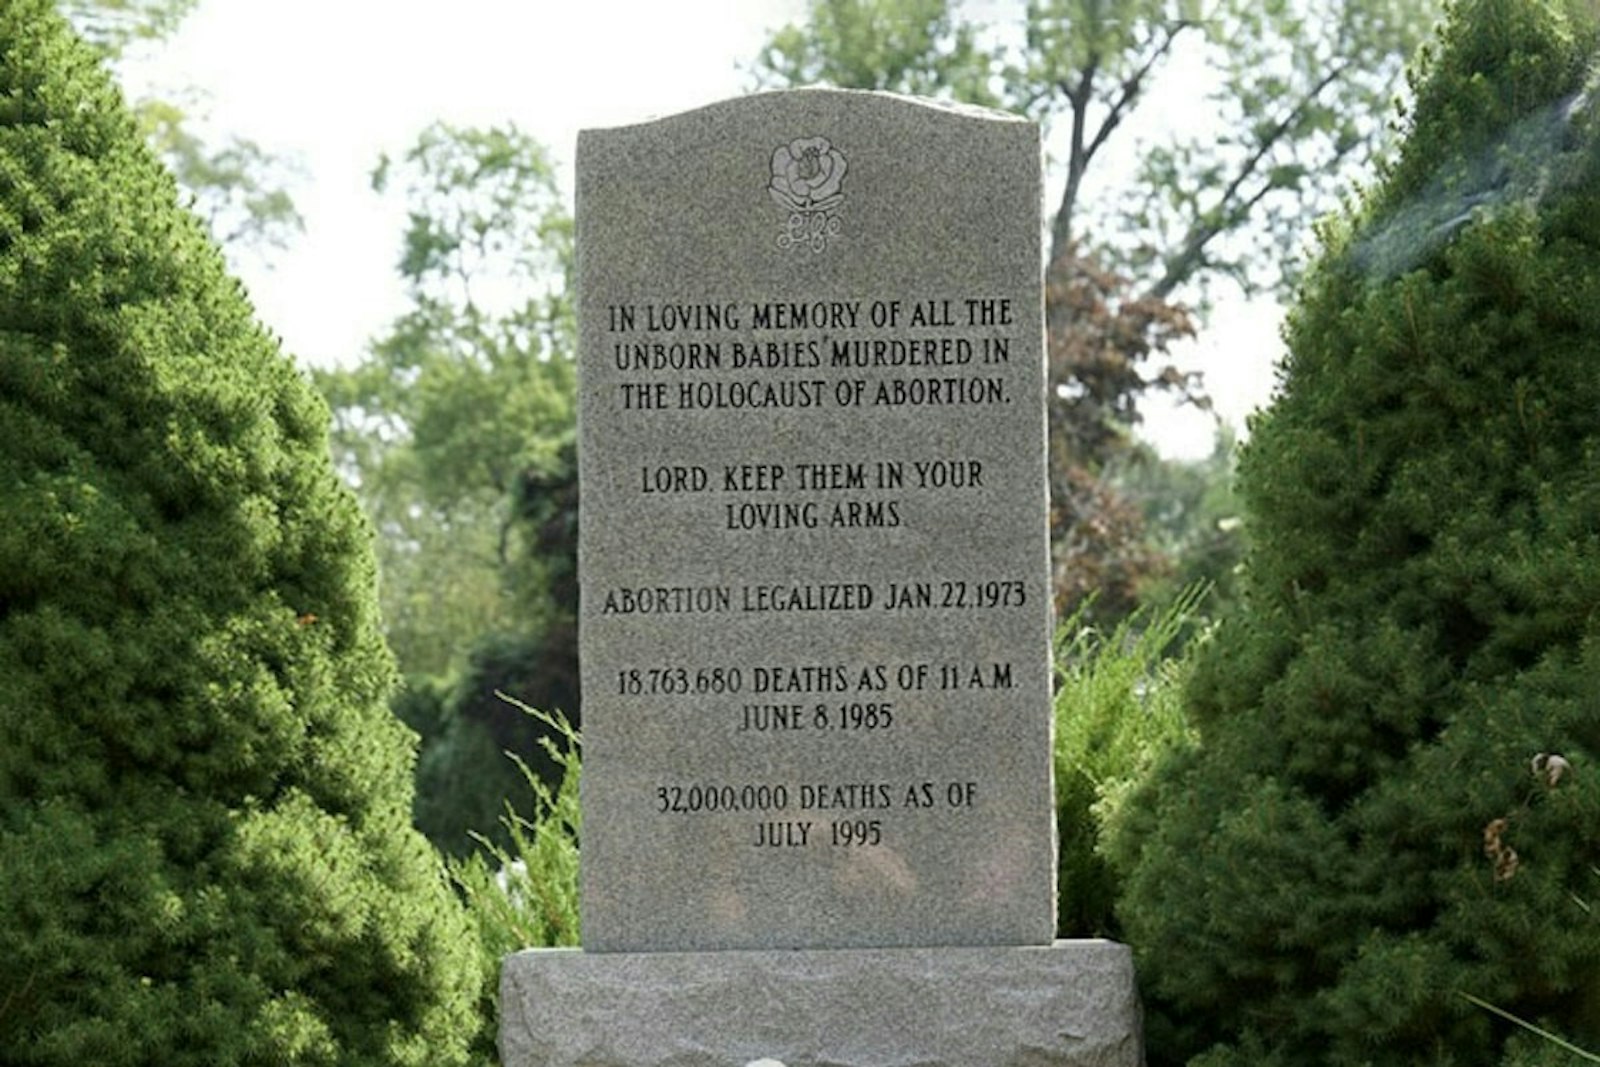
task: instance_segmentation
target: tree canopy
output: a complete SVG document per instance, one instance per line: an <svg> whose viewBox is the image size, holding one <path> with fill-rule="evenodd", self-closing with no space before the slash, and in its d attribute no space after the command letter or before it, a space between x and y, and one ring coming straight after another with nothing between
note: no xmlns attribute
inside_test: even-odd
<svg viewBox="0 0 1600 1067"><path fill-rule="evenodd" d="M1198 329L1193 312L1224 279L1248 292L1288 290L1298 274L1298 248L1310 218L1334 202L1335 192L1373 159L1387 132L1382 120L1405 63L1431 25L1438 0L1273 0L1032 0L1020 5L1021 37L973 21L958 0L811 0L805 21L774 33L757 59L755 74L760 85L830 84L940 96L1017 111L1040 122L1056 151L1060 195L1048 213L1049 247L1046 276L1053 557L1058 607L1064 618L1092 597L1093 614L1119 618L1171 567L1148 538L1137 508L1118 487L1119 470L1130 457L1145 395L1160 390L1207 408L1200 381L1171 363L1171 349ZM1197 127L1151 123L1152 110L1202 93L1212 120ZM1130 147L1137 151L1132 177L1118 186L1112 177Z"/></svg>
<svg viewBox="0 0 1600 1067"><path fill-rule="evenodd" d="M192 208L204 219L212 235L231 255L243 252L263 256L284 248L304 229L304 221L290 191L300 176L292 162L270 152L255 140L233 134L217 145L207 131L207 109L204 97L190 89L177 88L140 98L132 106L148 141L193 199ZM72 22L79 34L115 63L125 60L129 54L158 47L174 34L199 5L199 0L57 0L57 8Z"/></svg>
<svg viewBox="0 0 1600 1067"><path fill-rule="evenodd" d="M1216 278L1228 277L1251 290L1290 286L1306 221L1330 205L1384 142L1384 121L1405 66L1438 17L1438 0L1275 0L1269 4L1244 0L1027 0L1021 41L966 17L959 0L812 0L805 22L775 32L758 58L754 72L761 85L827 84L938 96L1017 111L1042 123L1048 135L1062 131L1061 194L1049 216L1051 262L1076 245L1130 278L1135 296L1160 298L1199 296ZM1212 128L1155 130L1141 110L1199 89L1215 118ZM1119 141L1138 139L1138 164L1126 190L1089 182Z"/></svg>
<svg viewBox="0 0 1600 1067"><path fill-rule="evenodd" d="M316 381L335 409L335 457L379 528L386 631L407 676L408 691L396 708L423 736L416 821L439 846L455 854L474 847L469 832L492 833L508 795L522 795L522 779L504 753L511 751L536 768L555 773L537 740L544 727L497 696L502 692L581 721L576 668L576 569L575 342L569 291L574 229L546 149L514 127L473 128L434 124L402 158L381 160L373 175L377 192L404 197L409 219L397 263L412 304L352 367L317 371Z"/></svg>

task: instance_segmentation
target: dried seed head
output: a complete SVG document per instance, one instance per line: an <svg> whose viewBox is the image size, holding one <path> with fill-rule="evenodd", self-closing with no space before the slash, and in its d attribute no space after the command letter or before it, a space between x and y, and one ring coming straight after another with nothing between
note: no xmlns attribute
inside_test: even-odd
<svg viewBox="0 0 1600 1067"><path fill-rule="evenodd" d="M1547 786L1554 787L1571 769L1569 761L1559 754L1549 754L1540 752L1534 756L1530 764L1533 775L1543 781Z"/></svg>
<svg viewBox="0 0 1600 1067"><path fill-rule="evenodd" d="M1507 818L1497 818L1486 825L1483 832L1484 842L1484 853L1493 865L1495 882L1504 882L1513 877L1518 869L1519 861L1516 851L1503 841L1503 836L1509 825Z"/></svg>

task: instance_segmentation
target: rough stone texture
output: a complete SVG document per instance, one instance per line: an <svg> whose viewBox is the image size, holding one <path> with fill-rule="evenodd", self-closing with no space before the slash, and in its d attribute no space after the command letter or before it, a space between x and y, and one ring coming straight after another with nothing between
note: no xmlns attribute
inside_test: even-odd
<svg viewBox="0 0 1600 1067"><path fill-rule="evenodd" d="M585 948L612 951L1050 943L1055 923L1038 128L1013 116L945 107L879 94L810 90L745 97L642 125L581 133L577 157L581 476L581 648L585 735L583 889Z"/></svg>
<svg viewBox="0 0 1600 1067"><path fill-rule="evenodd" d="M766 1058L791 1067L1129 1067L1143 1063L1138 1004L1127 947L1104 941L1068 941L1049 946L929 949L622 954L588 954L572 950L530 950L508 958L501 978L501 1055L505 1067L739 1067Z"/></svg>

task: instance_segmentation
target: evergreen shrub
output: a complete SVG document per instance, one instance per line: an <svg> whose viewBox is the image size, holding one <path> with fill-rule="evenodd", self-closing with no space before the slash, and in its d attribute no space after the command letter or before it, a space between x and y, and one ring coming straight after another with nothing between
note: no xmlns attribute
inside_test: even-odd
<svg viewBox="0 0 1600 1067"><path fill-rule="evenodd" d="M1401 153L1359 205L1324 231L1325 248L1289 321L1279 400L1254 425L1238 471L1251 534L1244 605L1200 655L1188 696L1200 740L1182 749L1120 813L1114 852L1129 881L1120 910L1147 989L1152 1063L1287 1065L1565 1063L1570 1054L1472 1002L1473 997L1583 1048L1600 1049L1600 431L1600 101L1595 101L1595 6L1554 0L1457 0L1413 81L1417 92Z"/></svg>
<svg viewBox="0 0 1600 1067"><path fill-rule="evenodd" d="M379 633L369 531L328 460L326 409L266 332L142 138L93 52L73 37L48 0L7 0L0 9L0 1064L210 1067L222 1065L445 1065L463 1063L478 1027L475 935L426 842L410 828L410 735L386 708L394 670Z"/></svg>

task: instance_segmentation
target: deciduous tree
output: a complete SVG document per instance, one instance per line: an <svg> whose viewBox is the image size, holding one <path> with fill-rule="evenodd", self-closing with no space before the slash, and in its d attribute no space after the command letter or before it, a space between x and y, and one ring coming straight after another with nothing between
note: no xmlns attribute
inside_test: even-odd
<svg viewBox="0 0 1600 1067"><path fill-rule="evenodd" d="M419 774L418 822L440 846L457 853L473 847L469 831L494 832L506 796L523 794L521 777L503 753L511 750L537 769L545 766L539 723L497 697L497 690L581 721L576 682L576 467L574 449L574 334L567 287L572 261L572 223L546 150L516 128L460 128L439 124L426 129L403 159L382 161L373 178L378 191L403 194L410 214L399 263L413 305L354 368L317 372L317 381L335 408L335 454L379 528L387 630L415 692L399 706L425 739Z"/></svg>
<svg viewBox="0 0 1600 1067"><path fill-rule="evenodd" d="M205 220L213 236L230 255L269 256L272 249L283 249L305 226L290 190L300 176L290 160L272 153L250 138L232 135L219 145L206 136L206 102L193 90L166 90L140 97L132 107L150 143L173 172L181 186L194 198L192 208ZM134 53L160 47L198 6L200 0L58 0L58 6L83 36L119 66Z"/></svg>
<svg viewBox="0 0 1600 1067"><path fill-rule="evenodd" d="M1048 215L1047 323L1051 336L1052 491L1062 510L1054 526L1058 576L1086 569L1114 588L1133 588L1147 577L1151 554L1143 546L1135 509L1120 505L1108 488L1106 462L1129 449L1141 398L1154 388L1204 403L1196 379L1170 365L1170 347L1195 326L1180 304L1200 305L1218 280L1229 279L1250 291L1286 287L1297 274L1296 243L1308 219L1331 204L1334 192L1371 159L1403 64L1432 22L1437 0L1273 0L1035 0L1019 5L1021 41L1004 25L978 26L951 0L813 0L805 23L776 32L759 57L755 74L763 85L817 83L945 96L1017 110L1041 122L1058 151L1059 195ZM1203 96L1207 121L1158 125L1149 114L1152 103L1169 111ZM1134 178L1113 185L1117 147L1136 144ZM1079 596L1069 579L1059 587L1065 609Z"/></svg>
<svg viewBox="0 0 1600 1067"><path fill-rule="evenodd" d="M545 565L524 552L517 528L517 495L531 472L557 473L574 428L573 329L566 285L572 258L572 224L546 150L517 129L469 129L439 124L426 130L402 160L383 160L373 177L377 190L404 195L410 217L398 262L412 305L353 368L317 371L315 378L335 409L335 458L357 489L380 531L380 560L387 579L385 615L401 663L408 672L439 674L462 664L471 641L492 630L527 624L542 614L538 574ZM518 575L526 576L527 599L518 601Z"/></svg>

